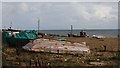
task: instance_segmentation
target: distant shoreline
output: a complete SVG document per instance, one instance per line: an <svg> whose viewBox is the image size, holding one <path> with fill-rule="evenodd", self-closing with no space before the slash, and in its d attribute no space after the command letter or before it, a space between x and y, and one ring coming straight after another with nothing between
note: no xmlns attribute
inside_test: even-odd
<svg viewBox="0 0 120 68"><path fill-rule="evenodd" d="M110 38L114 37L112 38L117 38L118 36L118 34L119 30L117 29L84 29L84 30L87 34L87 36L88 34L91 38L93 35L104 36L108 38L110 37ZM70 29L68 30L69 29L65 30L60 29L62 30L39 30L39 32L49 34L59 35L68 36L68 35L71 31ZM83 29L73 29L73 34L75 34L79 35L81 30ZM20 30L23 31L25 30ZM38 31L37 29L36 31Z"/></svg>

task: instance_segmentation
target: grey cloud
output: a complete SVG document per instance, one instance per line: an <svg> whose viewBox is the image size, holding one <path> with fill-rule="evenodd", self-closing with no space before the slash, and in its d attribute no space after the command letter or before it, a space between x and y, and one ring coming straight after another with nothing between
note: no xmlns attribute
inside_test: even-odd
<svg viewBox="0 0 120 68"><path fill-rule="evenodd" d="M2 3L0 1L0 30L2 27Z"/></svg>
<svg viewBox="0 0 120 68"><path fill-rule="evenodd" d="M117 13L118 15L117 8L117 3L111 3L107 2L107 3L88 2L80 3L82 2L40 2L38 3L34 2L28 3L30 2L18 2L16 3L3 3L3 26L5 25L7 28L9 25L10 21L13 21L13 26L14 28L18 28L18 27L22 29L37 29L37 18L39 17L41 21L40 24L41 22L40 28L43 29L69 29L70 25L73 25L75 29L76 28L95 28L93 29L100 28L117 28ZM96 13L97 11L97 15Z"/></svg>
<svg viewBox="0 0 120 68"><path fill-rule="evenodd" d="M3 0L3 2L118 2L120 0Z"/></svg>

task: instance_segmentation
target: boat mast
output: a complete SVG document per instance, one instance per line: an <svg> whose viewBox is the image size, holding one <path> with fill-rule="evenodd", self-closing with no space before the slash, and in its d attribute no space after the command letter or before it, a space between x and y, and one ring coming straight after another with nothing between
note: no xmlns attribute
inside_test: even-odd
<svg viewBox="0 0 120 68"><path fill-rule="evenodd" d="M73 26L71 24L71 36L73 32Z"/></svg>
<svg viewBox="0 0 120 68"><path fill-rule="evenodd" d="M12 20L10 24L10 30L12 27Z"/></svg>
<svg viewBox="0 0 120 68"><path fill-rule="evenodd" d="M38 17L38 33L39 35L39 30L40 20Z"/></svg>

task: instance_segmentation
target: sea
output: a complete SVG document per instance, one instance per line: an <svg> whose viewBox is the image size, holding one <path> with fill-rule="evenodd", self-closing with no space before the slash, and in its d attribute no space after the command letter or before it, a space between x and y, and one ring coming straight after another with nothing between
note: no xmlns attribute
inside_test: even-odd
<svg viewBox="0 0 120 68"><path fill-rule="evenodd" d="M117 33L119 32L118 29L95 29L97 30L93 29L92 30L90 29L86 29L88 30L84 30L88 36L91 36L95 35L109 37L118 37L119 34ZM49 34L62 35L67 36L69 32L70 34L71 30L40 30L40 32L44 33ZM72 33L75 34L80 35L80 31L82 30L73 30Z"/></svg>

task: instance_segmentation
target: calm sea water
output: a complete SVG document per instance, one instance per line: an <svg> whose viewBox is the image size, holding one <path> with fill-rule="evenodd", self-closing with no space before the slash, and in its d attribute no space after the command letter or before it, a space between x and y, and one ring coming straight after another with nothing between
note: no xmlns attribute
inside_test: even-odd
<svg viewBox="0 0 120 68"><path fill-rule="evenodd" d="M118 35L118 30L116 29L109 29L105 30L101 29L103 30L85 30L87 34L87 35L91 36L94 35L98 35L108 37L117 37ZM63 35L68 36L66 35L72 31L69 30L41 30L39 31L45 33L50 34ZM80 31L82 30L73 30L73 33L76 34L80 34Z"/></svg>

